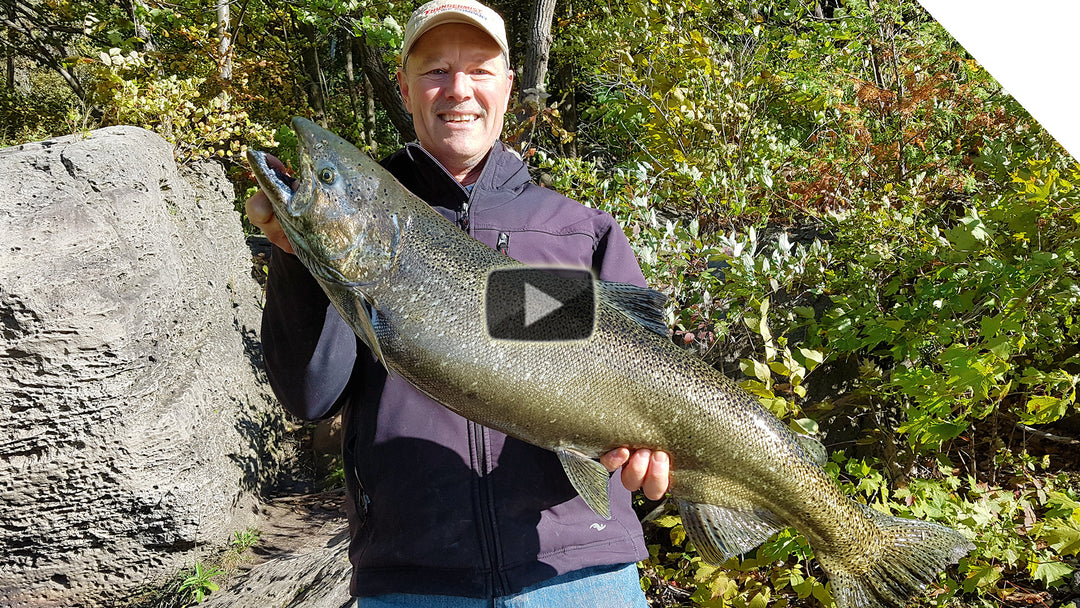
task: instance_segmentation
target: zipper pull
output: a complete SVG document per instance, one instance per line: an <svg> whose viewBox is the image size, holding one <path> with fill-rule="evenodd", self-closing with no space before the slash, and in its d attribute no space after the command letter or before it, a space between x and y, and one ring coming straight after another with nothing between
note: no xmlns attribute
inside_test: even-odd
<svg viewBox="0 0 1080 608"><path fill-rule="evenodd" d="M502 254L507 255L509 236L509 234L505 232L500 232L498 238L496 248L497 251Z"/></svg>
<svg viewBox="0 0 1080 608"><path fill-rule="evenodd" d="M468 232L469 228L469 201L462 202L462 209L461 214L458 219L458 224L461 229Z"/></svg>

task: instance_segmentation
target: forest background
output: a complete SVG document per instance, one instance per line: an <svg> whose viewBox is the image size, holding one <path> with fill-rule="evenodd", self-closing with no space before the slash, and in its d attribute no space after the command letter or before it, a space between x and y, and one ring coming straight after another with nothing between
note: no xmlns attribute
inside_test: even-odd
<svg viewBox="0 0 1080 608"><path fill-rule="evenodd" d="M491 0L508 21L518 92L504 138L527 158L538 182L612 213L626 230L650 285L671 297L666 311L675 341L732 375L798 432L818 435L830 452L827 468L856 499L890 513L939 521L959 529L978 547L932 589L924 603L936 605L1080 605L1080 421L1075 398L1080 375L1080 190L1080 167L914 0L612 0ZM241 157L249 145L294 162L296 142L286 125L293 114L311 117L379 158L414 137L392 78L404 23L414 3L355 0L176 0L2 0L4 82L0 92L0 146L117 124L139 124L172 142L178 161L218 158L238 185L238 211L255 187ZM700 562L675 513L642 500L651 558L641 565L642 581L654 606L787 607L831 604L825 579L804 539L788 530L748 555L716 568Z"/></svg>

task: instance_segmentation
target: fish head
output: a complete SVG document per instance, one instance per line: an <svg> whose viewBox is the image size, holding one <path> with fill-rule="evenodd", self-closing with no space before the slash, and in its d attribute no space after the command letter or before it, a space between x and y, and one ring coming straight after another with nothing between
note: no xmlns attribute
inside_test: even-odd
<svg viewBox="0 0 1080 608"><path fill-rule="evenodd" d="M376 162L347 141L305 119L297 117L292 120L299 144L299 183L295 190L286 182L290 179L269 166L265 153L249 151L247 157L256 179L270 201L280 224L294 250L308 269L319 278L350 287L361 287L375 282L380 274L392 266L399 236L398 215L388 206L381 181L386 173Z"/></svg>

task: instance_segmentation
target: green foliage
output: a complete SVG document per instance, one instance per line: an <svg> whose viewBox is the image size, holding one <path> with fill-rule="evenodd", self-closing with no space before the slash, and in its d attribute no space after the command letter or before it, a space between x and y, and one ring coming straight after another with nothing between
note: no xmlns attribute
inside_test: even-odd
<svg viewBox="0 0 1080 608"><path fill-rule="evenodd" d="M35 84L31 92L18 87L12 90L0 87L0 124L4 125L0 132L0 146L7 146L29 141L44 140L58 134L80 131L83 127L82 114L78 100L61 78L51 71L37 67L31 67L27 61L26 70L29 80Z"/></svg>
<svg viewBox="0 0 1080 608"><path fill-rule="evenodd" d="M200 603L213 592L219 590L219 585L211 579L224 574L223 569L216 567L204 567L198 560L189 574L180 584L179 591L189 602Z"/></svg>
<svg viewBox="0 0 1080 608"><path fill-rule="evenodd" d="M226 89L214 93L204 77L179 78L175 75L160 78L154 75L161 70L152 67L145 69L137 78L133 73L145 60L132 50L125 63L104 63L124 58L117 49L111 49L115 54L102 53L102 65L97 71L97 86L91 99L110 110L103 118L103 124L131 124L154 130L174 145L176 158L179 162L208 157L227 158L237 164L242 163L242 156L249 146L263 149L275 147L274 132L268 127L253 121L248 113Z"/></svg>
<svg viewBox="0 0 1080 608"><path fill-rule="evenodd" d="M247 529L234 531L232 539L230 543L231 550L239 554L254 546L258 541L261 533L255 528L249 528Z"/></svg>
<svg viewBox="0 0 1080 608"><path fill-rule="evenodd" d="M1076 480L1063 475L1047 477L1014 491L988 488L987 484L954 475L944 458L935 464L933 478L918 479L906 488L891 489L877 461L847 457L836 451L826 468L852 497L893 515L936 521L955 527L975 542L976 548L954 573L945 573L929 594L933 605L946 605L967 593L965 603L983 606L993 606L1013 592L1012 580L1054 588L1066 585L1077 568L1076 556L1080 550L1080 505L1076 497ZM678 605L709 606L784 606L812 601L826 607L832 604L824 574L812 559L812 550L804 539L788 528L749 554L731 559L720 568L703 563L686 540L678 515L667 512L647 523L650 558L642 563L643 585L654 598L680 600Z"/></svg>

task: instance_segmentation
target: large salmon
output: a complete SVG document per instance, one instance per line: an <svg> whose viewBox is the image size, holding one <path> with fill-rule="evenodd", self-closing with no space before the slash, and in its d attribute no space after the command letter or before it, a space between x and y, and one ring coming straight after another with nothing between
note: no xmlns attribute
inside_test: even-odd
<svg viewBox="0 0 1080 608"><path fill-rule="evenodd" d="M594 331L585 339L554 341L492 339L485 322L485 293L492 270L523 266L473 239L403 187L382 167L344 140L299 117L292 122L300 143L300 184L295 194L267 164L263 153L249 152L248 159L294 249L345 319L385 365L442 404L469 419L557 453L575 489L598 515L608 517L607 472L596 458L616 446L665 450L672 458L670 495L677 501L686 531L704 559L717 565L756 546L787 525L805 535L830 579L839 608L902 607L946 566L964 556L974 545L955 531L939 524L888 516L850 499L824 471L808 447L754 398L709 365L671 344L659 311L664 299L654 292L622 284L596 283Z"/></svg>

